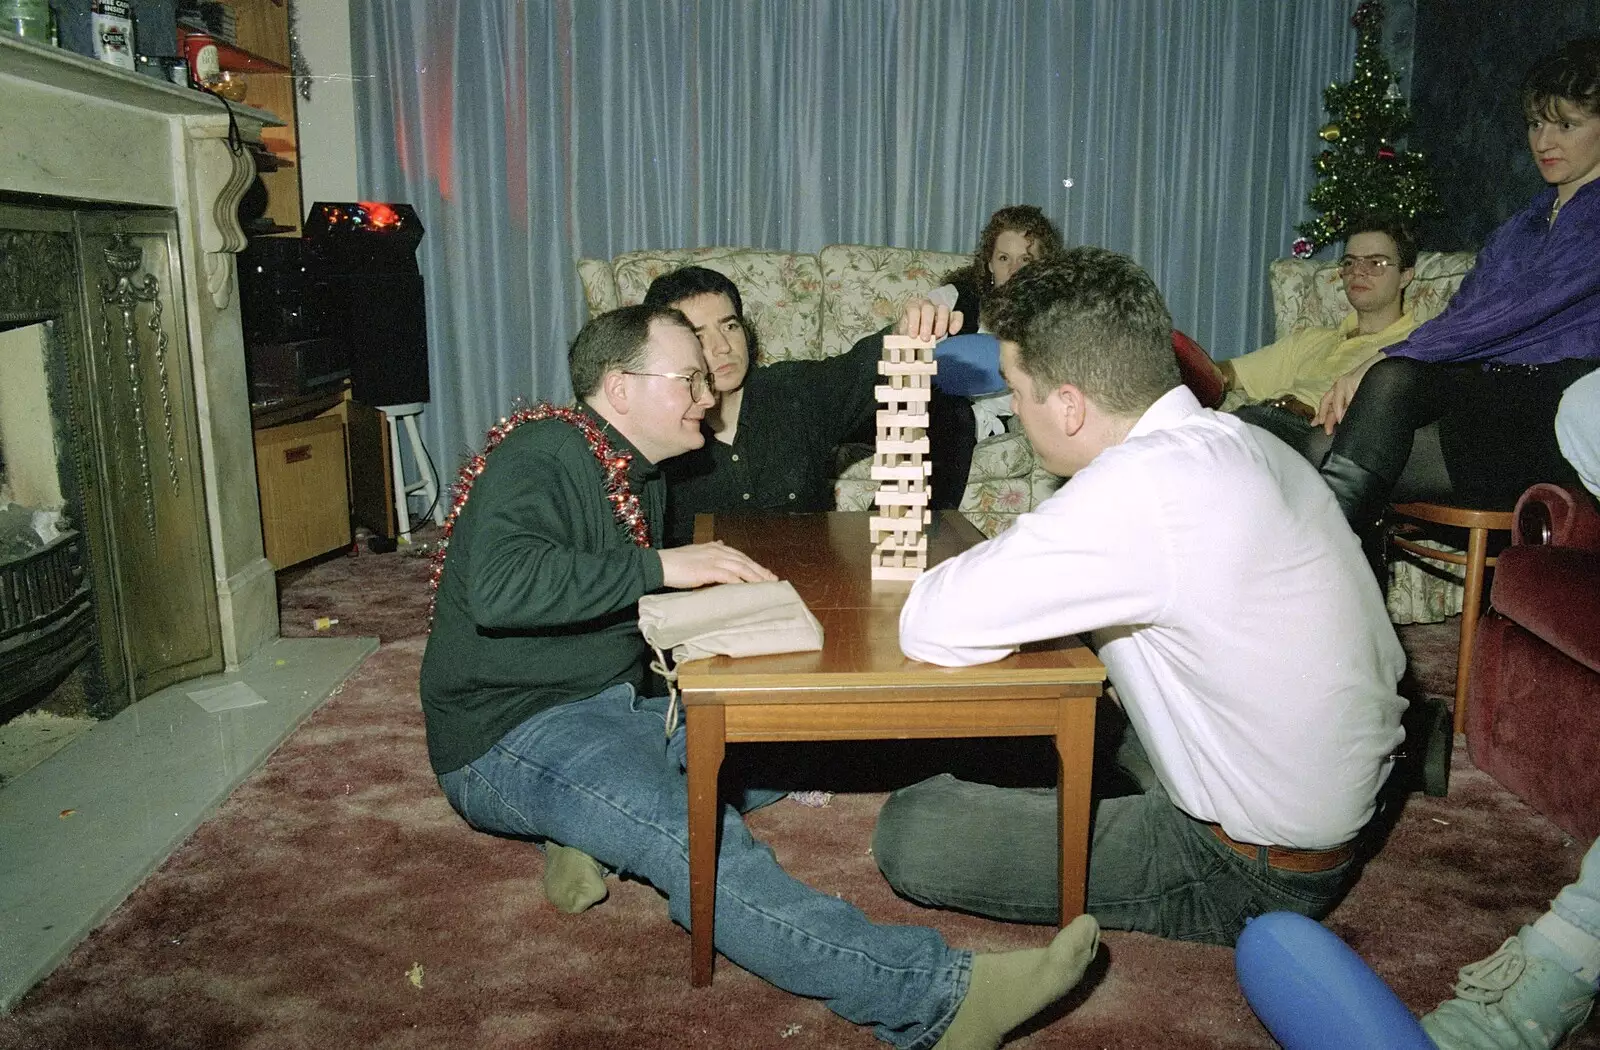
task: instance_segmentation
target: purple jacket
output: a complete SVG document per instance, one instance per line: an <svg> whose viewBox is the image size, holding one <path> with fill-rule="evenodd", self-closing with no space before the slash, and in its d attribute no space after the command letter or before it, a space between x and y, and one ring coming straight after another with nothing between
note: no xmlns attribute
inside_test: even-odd
<svg viewBox="0 0 1600 1050"><path fill-rule="evenodd" d="M1547 222L1556 191L1553 186L1536 197L1528 206L1493 232L1444 312L1416 329L1409 338L1386 349L1386 354L1437 363L1542 364L1569 358L1600 359L1600 179L1579 189L1563 206L1554 227Z"/></svg>

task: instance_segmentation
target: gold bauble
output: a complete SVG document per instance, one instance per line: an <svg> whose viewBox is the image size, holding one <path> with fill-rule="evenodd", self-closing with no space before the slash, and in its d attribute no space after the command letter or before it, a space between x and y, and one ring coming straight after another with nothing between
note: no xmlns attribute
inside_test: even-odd
<svg viewBox="0 0 1600 1050"><path fill-rule="evenodd" d="M1335 122L1330 122L1322 127L1319 131L1318 134L1321 139L1330 143L1338 141L1341 135L1341 130L1339 124Z"/></svg>
<svg viewBox="0 0 1600 1050"><path fill-rule="evenodd" d="M243 102L247 94L248 84L242 73L226 70L222 70L216 79L206 85L213 92L232 102Z"/></svg>

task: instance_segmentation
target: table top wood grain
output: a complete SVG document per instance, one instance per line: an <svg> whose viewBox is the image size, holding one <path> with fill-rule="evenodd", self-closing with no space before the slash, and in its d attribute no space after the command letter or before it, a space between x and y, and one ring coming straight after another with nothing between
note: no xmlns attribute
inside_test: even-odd
<svg viewBox="0 0 1600 1050"><path fill-rule="evenodd" d="M827 693L838 691L840 699L860 700L864 689L891 700L910 691L926 695L930 689L942 696L1003 687L1058 686L1065 682L1099 685L1105 673L1100 661L1075 637L1037 644L999 661L973 667L945 668L910 659L901 654L898 637L898 616L912 583L871 579L867 512L831 512L795 515L703 515L697 522L696 540L715 538L739 549L791 583L825 630L822 651L739 658L717 657L684 663L677 669L684 702L753 703L774 702L762 692L805 689L811 702L825 701ZM985 540L981 532L956 511L942 511L928 529L930 567ZM739 691L751 694L740 701Z"/></svg>

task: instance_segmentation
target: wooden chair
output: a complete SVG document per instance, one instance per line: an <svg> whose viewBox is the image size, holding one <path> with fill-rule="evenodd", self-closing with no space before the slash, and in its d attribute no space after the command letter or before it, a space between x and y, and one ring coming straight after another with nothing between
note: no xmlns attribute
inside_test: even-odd
<svg viewBox="0 0 1600 1050"><path fill-rule="evenodd" d="M1395 547L1417 557L1465 567L1465 572L1453 720L1455 733L1465 732L1467 686L1475 631L1482 609L1486 571L1498 559L1488 556L1488 535L1494 531L1511 532L1514 518L1512 510L1481 509L1436 502L1411 502L1390 505L1388 541ZM1400 533L1405 527L1396 518L1464 529L1469 533L1466 552L1439 550L1424 546Z"/></svg>

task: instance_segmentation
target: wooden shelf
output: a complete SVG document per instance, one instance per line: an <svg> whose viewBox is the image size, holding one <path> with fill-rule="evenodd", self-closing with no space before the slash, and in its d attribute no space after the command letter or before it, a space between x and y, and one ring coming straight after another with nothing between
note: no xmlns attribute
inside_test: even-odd
<svg viewBox="0 0 1600 1050"><path fill-rule="evenodd" d="M291 168L295 166L294 159L275 152L264 146L258 147L252 144L251 149L257 172L273 172L286 168Z"/></svg>
<svg viewBox="0 0 1600 1050"><path fill-rule="evenodd" d="M179 25L178 30L180 52L187 53L185 41L190 35L210 35L217 50L220 69L232 72L249 73L288 73L290 67L264 57L237 45L225 42L207 31Z"/></svg>

